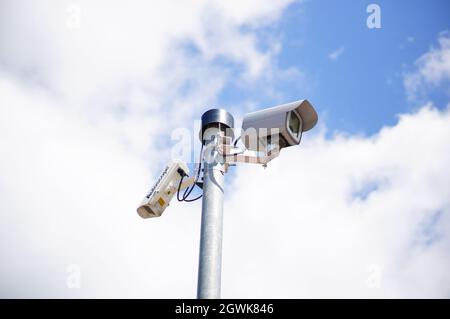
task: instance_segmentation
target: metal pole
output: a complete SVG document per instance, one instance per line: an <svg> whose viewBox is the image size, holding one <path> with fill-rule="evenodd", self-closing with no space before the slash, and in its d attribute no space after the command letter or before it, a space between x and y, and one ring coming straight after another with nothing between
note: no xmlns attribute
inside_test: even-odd
<svg viewBox="0 0 450 319"><path fill-rule="evenodd" d="M218 153L213 144L220 128L209 128L205 133L203 137L205 144L205 158L202 158L204 170L203 183L202 213L198 277L197 298L202 299L220 299L221 281L222 237L223 225L223 199L224 193L223 189L224 181L224 165L221 158L210 156Z"/></svg>

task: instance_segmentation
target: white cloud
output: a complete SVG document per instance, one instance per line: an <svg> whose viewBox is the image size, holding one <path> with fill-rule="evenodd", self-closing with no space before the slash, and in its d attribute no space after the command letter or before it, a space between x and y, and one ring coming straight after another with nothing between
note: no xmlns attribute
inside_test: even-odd
<svg viewBox="0 0 450 319"><path fill-rule="evenodd" d="M276 20L290 1L270 2L241 1L237 3L202 1L162 1L156 2L132 1L125 5L120 1L80 1L75 3L80 11L70 11L73 1L43 1L36 3L3 2L0 35L0 59L4 68L52 89L56 92L70 98L71 102L79 108L88 105L99 95L105 96L112 93L117 96L129 87L143 87L150 101L155 94L161 95L171 91L174 95L187 81L198 81L200 85L208 85L213 78L220 83L227 79L227 73L214 72L214 60L222 57L242 68L242 76L255 79L271 66L271 52L258 49L258 40L254 31L260 26L266 26ZM77 12L79 12L79 28L70 28L68 24ZM204 71L213 74L191 73L199 65L204 65ZM111 105L97 105L95 111L111 109ZM213 96L221 86L217 85L210 91ZM246 32L240 30L247 25L252 28ZM197 54L188 54L191 46ZM127 106L134 111L135 105Z"/></svg>
<svg viewBox="0 0 450 319"><path fill-rule="evenodd" d="M338 136L327 140L322 133L315 136L305 135L303 147L284 150L268 169L248 166L240 167L232 186L227 188L233 192L226 204L224 270L224 292L226 296L259 297L449 297L450 239L450 174L447 168L450 163L450 154L444 146L450 144L450 114L448 110L441 112L428 105L415 114L401 115L398 125L384 128L372 137ZM380 288L370 288L367 283L373 274L370 269L374 265L381 270Z"/></svg>
<svg viewBox="0 0 450 319"><path fill-rule="evenodd" d="M342 46L328 54L329 59L333 61L337 61L344 52L345 48Z"/></svg>
<svg viewBox="0 0 450 319"><path fill-rule="evenodd" d="M130 1L125 4L120 1L53 1L45 0L38 3L2 2L0 13L0 71L32 87L40 87L52 93L62 108L72 108L87 120L108 127L137 153L148 152L150 145L155 145L149 137L157 138L160 133L182 125L209 105L217 105L217 96L230 81L268 81L280 71L274 68L279 43L275 38L271 48L264 50L259 48L258 27L268 27L277 20L290 1L268 2L241 1L237 3L217 1ZM80 27L72 28L74 18ZM170 115L170 121L165 120L164 114Z"/></svg>
<svg viewBox="0 0 450 319"><path fill-rule="evenodd" d="M170 152L167 142L171 129L190 121L206 105L214 105L218 95L229 80L253 81L269 77L274 71L275 48L260 49L256 32L261 27L268 28L277 20L290 1L266 2L243 1L228 4L208 1L175 2L119 1L43 1L36 3L0 2L0 85L1 139L2 151L0 188L4 196L0 204L1 218L1 259L9 261L0 265L1 296L91 296L194 297L198 241L198 202L182 209L184 213L154 222L144 222L138 218L135 209L152 178L169 158ZM66 267L72 264L80 265L83 278L81 291L66 288ZM171 209L181 212L175 202ZM181 260L185 270L177 269Z"/></svg>
<svg viewBox="0 0 450 319"><path fill-rule="evenodd" d="M449 296L450 203L449 172L450 156L443 146L450 143L450 113L427 106L415 114L401 116L397 126L385 128L373 137L342 136L326 139L324 131L315 135L306 134L303 147L283 150L281 155L266 170L249 165L241 166L226 190L224 244L223 297L433 297ZM58 104L40 91L31 92L16 83L2 79L0 86L2 101L0 131L2 151L0 189L3 195L1 205L1 251L3 263L0 275L3 296L191 297L195 294L200 210L200 203L179 205L175 201L162 218L142 221L134 211L149 180L148 163L156 163L156 153L146 158L138 157L109 133L110 129L98 128L70 110L58 112ZM82 289L66 289L66 267L71 264L81 265ZM381 269L380 288L368 288L373 265Z"/></svg>
<svg viewBox="0 0 450 319"><path fill-rule="evenodd" d="M438 48L432 48L426 53L416 60L415 65L415 69L413 72L409 72L404 75L404 85L409 99L412 100L423 94L430 88L436 87L444 83L447 83L450 79L450 36L448 32L444 32L439 35L438 40L439 44Z"/></svg>
<svg viewBox="0 0 450 319"><path fill-rule="evenodd" d="M0 21L0 176L0 295L6 297L195 297L200 219L200 203L185 204L173 203L161 219L141 220L134 211L150 181L169 157L170 147L161 139L184 119L198 113L203 105L213 104L231 76L251 85L258 79L277 75L276 60L279 44L262 51L258 45L257 29L275 23L286 7L285 2L216 2L205 1L160 3L128 2L125 8L117 2L81 2L80 28L66 29L68 3L42 2L38 4L1 2ZM223 288L223 297L410 296L449 296L449 233L449 156L443 146L450 142L449 113L427 106L416 114L403 115L396 126L384 129L374 137L340 136L327 139L323 133L305 136L303 148L285 149L267 170L250 166L239 167L235 179L229 179L225 214ZM67 289L67 267L72 264L80 265L81 289ZM374 268L381 270L380 289L368 289L367 282ZM297 70L287 69L284 76L296 76ZM237 67L224 67L222 58Z"/></svg>

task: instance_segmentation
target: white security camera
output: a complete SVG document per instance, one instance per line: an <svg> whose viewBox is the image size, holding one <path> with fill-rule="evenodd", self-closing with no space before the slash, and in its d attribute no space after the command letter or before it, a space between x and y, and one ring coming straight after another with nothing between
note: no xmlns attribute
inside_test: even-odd
<svg viewBox="0 0 450 319"><path fill-rule="evenodd" d="M166 166L154 185L146 196L137 210L138 214L143 218L159 217L167 207L179 188L185 188L188 184L190 180L187 181L184 185L180 185L183 176L188 176L189 172L187 165L183 161L175 160L170 165Z"/></svg>
<svg viewBox="0 0 450 319"><path fill-rule="evenodd" d="M314 127L318 120L317 114L312 105L306 99L297 101L254 112L246 114L243 120L242 127L242 131L241 139L248 150L257 151L267 150L270 145L278 144L279 149L300 144L302 132L307 131Z"/></svg>

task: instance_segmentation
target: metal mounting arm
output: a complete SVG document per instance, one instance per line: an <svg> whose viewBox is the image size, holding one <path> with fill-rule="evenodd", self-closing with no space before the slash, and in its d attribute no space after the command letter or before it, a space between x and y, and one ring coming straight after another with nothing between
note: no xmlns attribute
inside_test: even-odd
<svg viewBox="0 0 450 319"><path fill-rule="evenodd" d="M231 138L226 136L221 135L218 139L217 151L220 155L224 157L224 162L229 164L236 163L245 163L260 164L265 165L278 156L280 152L279 146L275 147L263 155L255 155L251 152L247 151L243 151L231 145Z"/></svg>

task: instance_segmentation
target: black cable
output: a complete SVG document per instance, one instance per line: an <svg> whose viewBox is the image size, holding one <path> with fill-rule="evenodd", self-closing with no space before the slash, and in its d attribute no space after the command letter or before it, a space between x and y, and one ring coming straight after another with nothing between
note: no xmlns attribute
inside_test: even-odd
<svg viewBox="0 0 450 319"><path fill-rule="evenodd" d="M188 197L191 193L194 188L197 184L200 175L201 165L201 161L200 164L198 168L198 173L194 182L188 193L186 195L186 189L183 195L183 200L187 202L192 202L202 197L203 194L194 199L188 199Z"/></svg>
<svg viewBox="0 0 450 319"><path fill-rule="evenodd" d="M177 195L177 200L180 202L184 200L179 197L179 196L181 188L182 183L185 176L186 175L182 175L180 181L178 188Z"/></svg>
<svg viewBox="0 0 450 319"><path fill-rule="evenodd" d="M186 188L183 194L183 200L186 200L187 198L191 193L195 186L198 181L200 175L202 159L203 147L203 143L200 152L199 165L197 171L197 173L195 181L191 187Z"/></svg>
<svg viewBox="0 0 450 319"><path fill-rule="evenodd" d="M192 185L192 186L187 187L184 191L183 195L182 199L183 197L183 201L187 199L186 198L190 195L193 190L195 186L195 181Z"/></svg>
<svg viewBox="0 0 450 319"><path fill-rule="evenodd" d="M203 194L194 199L189 199L187 198L191 193L196 185L198 181L200 176L202 159L203 149L203 143L200 152L199 165L197 169L197 172L195 180L192 186L186 188L181 199L179 194L181 189L182 182L184 178L184 176L183 175L181 179L178 187L177 196L178 201L182 202L180 201L192 202L202 197Z"/></svg>
<svg viewBox="0 0 450 319"><path fill-rule="evenodd" d="M233 145L234 145L235 148L238 142L241 138L241 136L237 137L239 138L235 138L237 139L235 140Z"/></svg>
<svg viewBox="0 0 450 319"><path fill-rule="evenodd" d="M203 194L200 194L199 196L193 199L186 199L183 201L188 202L192 202L197 200L201 198L202 198Z"/></svg>

